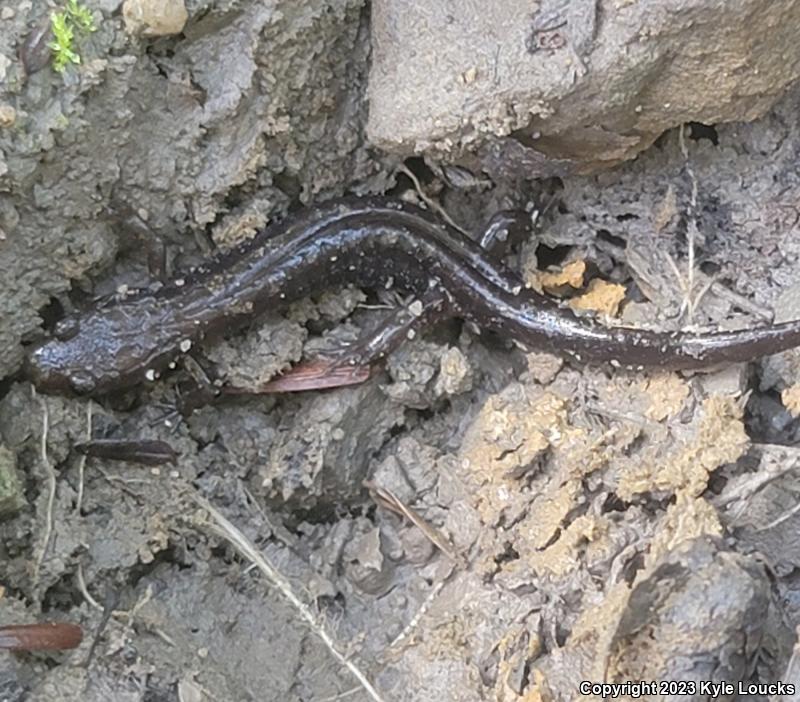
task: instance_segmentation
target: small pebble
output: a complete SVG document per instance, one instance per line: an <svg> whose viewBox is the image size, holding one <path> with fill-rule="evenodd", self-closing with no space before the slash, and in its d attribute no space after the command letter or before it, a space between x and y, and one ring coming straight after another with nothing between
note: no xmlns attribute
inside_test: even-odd
<svg viewBox="0 0 800 702"><path fill-rule="evenodd" d="M0 106L0 127L6 128L12 126L16 121L16 110L10 105L4 104Z"/></svg>
<svg viewBox="0 0 800 702"><path fill-rule="evenodd" d="M181 33L188 19L188 14L183 0L125 0L123 7L123 13L126 29L130 34L141 34L145 36L166 36Z"/></svg>

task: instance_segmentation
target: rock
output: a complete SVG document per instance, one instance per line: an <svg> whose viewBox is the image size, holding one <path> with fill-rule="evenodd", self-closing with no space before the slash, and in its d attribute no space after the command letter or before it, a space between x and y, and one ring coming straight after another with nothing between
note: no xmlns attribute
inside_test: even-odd
<svg viewBox="0 0 800 702"><path fill-rule="evenodd" d="M17 474L15 455L4 446L0 446L0 519L5 519L14 515L26 505L23 487Z"/></svg>
<svg viewBox="0 0 800 702"><path fill-rule="evenodd" d="M640 576L633 588L625 610L616 627L608 657L609 680L672 680L699 686L701 681L734 682L747 679L753 669L763 633L769 602L769 582L764 568L755 560L725 550L723 543L713 537L703 536L681 544L663 558L650 573ZM674 692L658 699L708 699L689 688L687 697ZM722 695L717 699L731 699Z"/></svg>
<svg viewBox="0 0 800 702"><path fill-rule="evenodd" d="M373 58L369 87L370 107L368 134L376 146L404 154L427 151L474 168L481 161L488 172L534 176L593 171L629 159L648 147L665 130L690 120L708 124L754 119L765 113L800 73L800 46L796 43L794 28L800 20L800 5L790 0L767 2L760 0L662 0L658 3L543 0L539 3L511 0L485 4L476 0L450 0L434 3L376 0L372 10ZM770 42L753 42L752 36L770 36ZM466 150L480 154L478 160L466 155Z"/></svg>
<svg viewBox="0 0 800 702"><path fill-rule="evenodd" d="M698 376L698 381L705 395L727 395L739 397L745 392L749 378L747 364L742 363L738 364L732 364L713 372Z"/></svg>
<svg viewBox="0 0 800 702"><path fill-rule="evenodd" d="M473 373L468 360L456 346L448 349L441 355L439 375L435 383L434 391L437 395L454 396L469 391L472 387Z"/></svg>
<svg viewBox="0 0 800 702"><path fill-rule="evenodd" d="M552 354L544 353L534 352L526 355L526 359L530 376L535 382L544 385L551 383L563 366L564 362L562 358Z"/></svg>
<svg viewBox="0 0 800 702"><path fill-rule="evenodd" d="M0 105L0 128L5 128L13 126L16 120L16 111L13 106L4 104Z"/></svg>
<svg viewBox="0 0 800 702"><path fill-rule="evenodd" d="M387 403L379 387L373 382L350 388L342 388L333 393L320 393L290 399L296 404L285 424L281 426L269 450L269 457L259 468L259 477L267 499L278 505L291 501L293 508L328 507L338 509L361 496L361 484L369 472L375 455L390 436L392 429L403 423L403 408L393 403Z"/></svg>
<svg viewBox="0 0 800 702"><path fill-rule="evenodd" d="M184 4L183 0L125 0L123 7L123 15L127 31L132 34L140 34L151 37L156 36L166 36L180 33L183 29L188 18L188 13Z"/></svg>

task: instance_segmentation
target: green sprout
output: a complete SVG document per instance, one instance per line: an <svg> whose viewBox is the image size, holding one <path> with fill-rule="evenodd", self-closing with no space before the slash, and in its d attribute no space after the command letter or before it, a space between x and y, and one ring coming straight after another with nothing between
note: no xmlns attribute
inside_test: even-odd
<svg viewBox="0 0 800 702"><path fill-rule="evenodd" d="M80 64L81 59L74 47L75 33L83 34L93 32L97 30L90 11L87 7L81 5L78 0L67 0L67 4L62 11L54 13L51 17L51 28L54 39L49 45L53 53L53 68L61 74L70 64Z"/></svg>
<svg viewBox="0 0 800 702"><path fill-rule="evenodd" d="M51 20L51 26L54 39L48 46L54 51L53 64L54 69L58 72L63 72L70 63L80 64L80 57L73 49L74 32L71 24L68 20L68 16L66 12L57 12L52 15Z"/></svg>
<svg viewBox="0 0 800 702"><path fill-rule="evenodd" d="M70 18L85 32L94 32L96 29L91 12L88 8L79 4L78 0L68 0L66 11Z"/></svg>

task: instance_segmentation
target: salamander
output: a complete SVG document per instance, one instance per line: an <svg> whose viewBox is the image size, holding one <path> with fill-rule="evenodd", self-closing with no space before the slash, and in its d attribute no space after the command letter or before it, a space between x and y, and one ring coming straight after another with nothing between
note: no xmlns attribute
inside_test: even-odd
<svg viewBox="0 0 800 702"><path fill-rule="evenodd" d="M800 320L759 328L699 334L607 327L576 315L523 284L519 276L490 256L482 246L423 209L395 199L374 197L349 197L308 208L272 224L247 243L158 289L110 299L84 312L67 317L57 324L54 336L31 349L26 362L27 376L43 391L99 395L154 380L180 356L198 344L243 326L260 314L322 290L352 282L364 287L395 286L424 298L442 300L444 316L459 316L529 348L563 355L583 363L610 362L613 366L693 369L749 360L800 345Z"/></svg>

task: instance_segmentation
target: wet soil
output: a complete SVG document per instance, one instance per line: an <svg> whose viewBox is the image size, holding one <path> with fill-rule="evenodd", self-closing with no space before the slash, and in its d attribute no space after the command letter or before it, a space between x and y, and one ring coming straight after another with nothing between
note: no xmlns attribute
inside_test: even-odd
<svg viewBox="0 0 800 702"><path fill-rule="evenodd" d="M0 177L0 227L1 469L18 480L0 523L0 623L64 619L82 624L86 636L79 650L52 654L2 654L0 696L9 700L387 700L573 700L582 681L660 680L773 682L784 676L800 620L796 398L800 356L796 351L749 364L690 375L583 367L523 349L454 320L411 340L363 385L329 391L226 399L181 418L174 415L180 370L150 387L99 401L38 395L17 372L26 346L62 313L95 295L147 281L146 253L102 213L110 203L132 204L169 243L170 264L180 268L247 235L287 209L347 191L421 196L393 157L372 151L362 138L369 21L359 2L189 3L195 22L183 36L142 43L127 36L110 2L78 72L21 75L14 50L42 9L20 2L0 35L0 51L8 60L0 102L15 108L14 127L0 130L6 171ZM732 328L799 316L800 91L793 91L759 122L670 131L636 161L597 176L456 187L416 158L405 164L456 222L475 234L495 210L514 206L537 212L536 233L507 261L548 292L618 323L659 328ZM239 384L272 375L324 345L352 339L399 301L394 292L330 290L225 339L207 354ZM88 436L161 439L181 454L174 465L150 467L83 457L71 448ZM400 515L375 498L377 486L407 510Z"/></svg>

